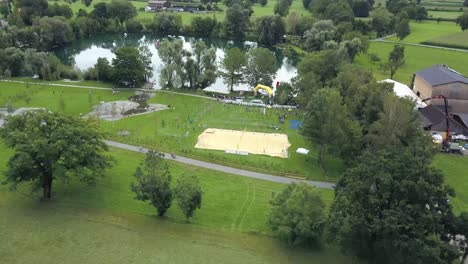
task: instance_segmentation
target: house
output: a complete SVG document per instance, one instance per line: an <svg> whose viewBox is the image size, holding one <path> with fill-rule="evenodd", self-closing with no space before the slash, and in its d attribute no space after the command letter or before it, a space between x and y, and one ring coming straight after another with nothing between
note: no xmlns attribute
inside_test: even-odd
<svg viewBox="0 0 468 264"><path fill-rule="evenodd" d="M439 132L446 132L446 119L444 111L441 108L434 105L429 105L426 107L418 109L421 118L423 129L427 130ZM468 135L468 114L450 114L449 119L449 126L451 133Z"/></svg>
<svg viewBox="0 0 468 264"><path fill-rule="evenodd" d="M163 10L172 6L170 2L171 1L161 0L150 0L145 8L145 11L148 12L154 12Z"/></svg>
<svg viewBox="0 0 468 264"><path fill-rule="evenodd" d="M413 90L412 90L406 85L402 83L395 81L391 79L386 79L380 82L390 83L393 84L393 91L396 95L400 97L407 98L415 102L416 107L415 108L417 109L422 108L427 106L427 104L423 102L422 101L416 94Z"/></svg>
<svg viewBox="0 0 468 264"><path fill-rule="evenodd" d="M455 113L468 113L468 78L456 71L450 68L446 65L435 65L415 73L414 76L413 87L413 91L422 99L430 98L437 95L445 95L448 99L449 111ZM431 99L426 103L438 106L443 106L444 103L443 99Z"/></svg>

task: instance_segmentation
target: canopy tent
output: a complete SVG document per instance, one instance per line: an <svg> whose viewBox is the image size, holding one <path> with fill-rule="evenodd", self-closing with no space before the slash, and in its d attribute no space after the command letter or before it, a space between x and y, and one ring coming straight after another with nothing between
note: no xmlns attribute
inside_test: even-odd
<svg viewBox="0 0 468 264"><path fill-rule="evenodd" d="M416 104L416 108L422 108L428 105L422 101L411 88L404 84L393 80L391 79L386 79L381 82L392 83L393 85L393 90L396 95L400 97L406 97L412 99Z"/></svg>

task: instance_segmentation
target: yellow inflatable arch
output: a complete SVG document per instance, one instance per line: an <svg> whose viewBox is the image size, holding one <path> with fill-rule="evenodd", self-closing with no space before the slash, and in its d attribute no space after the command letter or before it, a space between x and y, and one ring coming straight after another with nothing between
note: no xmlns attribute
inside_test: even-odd
<svg viewBox="0 0 468 264"><path fill-rule="evenodd" d="M258 90L260 89L265 90L268 94L270 98L273 94L273 91L271 87L260 84L258 84L254 89L254 95L256 95Z"/></svg>

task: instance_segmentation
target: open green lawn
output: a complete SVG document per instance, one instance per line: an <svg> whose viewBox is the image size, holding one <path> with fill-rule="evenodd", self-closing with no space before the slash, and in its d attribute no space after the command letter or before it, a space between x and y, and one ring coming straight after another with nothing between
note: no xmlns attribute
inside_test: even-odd
<svg viewBox="0 0 468 264"><path fill-rule="evenodd" d="M204 14L196 14L185 12L176 13L181 16L184 25L189 25L193 17L211 17L215 16L218 21L223 21L225 16L225 12L227 8L223 3L218 3L218 6L224 11ZM273 15L273 10L278 0L269 0L266 6L262 6L255 4L252 8L254 12L251 19L254 20L259 17ZM137 18L144 20L151 20L157 14L145 12L140 10L147 5L147 1L131 1L133 5L137 8L138 13ZM70 4L71 7L75 15L79 9L83 9L89 12L92 12L94 4L101 2L110 2L110 0L94 0L90 7L86 7L80 0ZM310 12L305 9L302 4L302 0L294 0L290 8L289 12L295 12L301 15L310 15ZM49 0L49 4L57 3L60 4L67 4L66 0Z"/></svg>
<svg viewBox="0 0 468 264"><path fill-rule="evenodd" d="M463 74L468 75L468 52L464 52L454 51L432 48L411 46L405 45L405 65L398 70L394 78L395 79L410 86L413 73L436 64L447 64L452 68ZM381 62L371 62L367 53L356 57L356 63L360 64L373 70L374 76L378 79L384 79L389 78L389 73L383 70L380 64L387 62L389 54L393 48L395 44L376 42L371 42L368 53L373 53L377 55L381 58Z"/></svg>
<svg viewBox="0 0 468 264"><path fill-rule="evenodd" d="M177 177L187 171L198 175L204 192L202 209L198 210L190 224L185 223L184 217L174 203L164 219L156 217L154 208L147 204L134 199L129 187L133 179L132 174L143 158L143 154L112 149L111 153L117 162L94 187L90 187L74 182L67 185L57 182L53 199L47 202L39 202L38 196L30 194L28 186L20 187L17 192L12 192L4 185L0 186L0 234L3 240L0 246L0 263L83 263L187 263L187 258L192 263L346 263L346 259L335 251L327 250L316 252L308 250L292 249L270 237L266 222L271 193L281 191L284 185L252 179L171 163L170 168L174 182ZM6 162L12 152L0 143L0 174L2 178ZM330 204L334 193L330 190L320 190L326 203Z"/></svg>
<svg viewBox="0 0 468 264"><path fill-rule="evenodd" d="M434 166L439 169L444 173L446 182L449 186L453 187L456 193L456 197L450 201L453 206L456 213L459 213L463 211L468 211L468 157L464 157L453 155L440 154L435 157Z"/></svg>
<svg viewBox="0 0 468 264"><path fill-rule="evenodd" d="M457 48L461 48L468 49L468 31L462 31L464 32L460 32L448 35L430 39L424 42L425 44L429 44L439 46L444 46Z"/></svg>
<svg viewBox="0 0 468 264"><path fill-rule="evenodd" d="M301 113L291 112L283 125L278 122L278 115L287 111L268 109L265 115L261 114L260 109L229 105L224 106L222 103L200 98L159 92L150 101L173 106L175 110L167 110L145 115L135 116L113 122L101 121L104 131L109 132L109 138L119 141L156 148L161 150L236 167L276 174L286 174L318 180L335 180L343 168L343 164L338 160L330 159L326 165L328 176L321 170L313 157L316 156L313 146L308 145L298 131L289 129L289 121L293 119L301 120ZM10 99L15 108L26 106L35 107L45 107L53 111L60 111L59 103L62 97L65 103L65 113L76 115L89 113L94 105L102 101L111 101L124 100L133 94L131 91L124 91L112 96L111 90L92 90L80 88L61 87L46 85L23 84L0 82L0 106L5 107ZM239 156L241 155L226 154L222 151L213 151L194 149L199 134L207 128L220 128L275 133L286 133L292 146L289 148L290 158L285 159L259 155ZM299 147L305 147L312 150L310 158L294 152ZM119 136L118 131L131 131L130 136ZM88 100L88 92L92 91L92 104Z"/></svg>
<svg viewBox="0 0 468 264"><path fill-rule="evenodd" d="M455 19L464 13L461 11L456 12L448 11L428 11L428 16L431 18L442 18L451 19Z"/></svg>
<svg viewBox="0 0 468 264"><path fill-rule="evenodd" d="M420 43L431 39L448 35L455 33L461 32L460 27L453 22L445 22L443 21L439 23L435 21L428 21L416 22L412 21L410 25L411 29L411 33L406 38L402 40L402 42L411 43ZM399 39L395 36L386 39L392 41L399 41Z"/></svg>

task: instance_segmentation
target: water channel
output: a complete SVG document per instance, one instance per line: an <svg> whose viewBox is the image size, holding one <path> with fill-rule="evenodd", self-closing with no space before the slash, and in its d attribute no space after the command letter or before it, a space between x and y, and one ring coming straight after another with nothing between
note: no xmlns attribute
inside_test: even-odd
<svg viewBox="0 0 468 264"><path fill-rule="evenodd" d="M93 66L99 57L105 57L111 62L115 56L113 52L120 47L127 45L147 46L152 54L152 63L154 74L150 81L154 83L154 89L160 89L159 78L159 74L163 66L158 54L155 43L162 40L164 38L151 35L101 35L91 38L77 40L68 46L55 51L56 55L65 63L72 65L83 71ZM270 48L275 54L277 61L278 69L273 83L280 82L289 82L291 78L297 75L297 70L289 58L284 56L280 49ZM226 50L232 47L238 47L245 51L257 47L257 43L248 41L242 42L223 40L203 39L207 44L216 48L217 62L219 69ZM228 88L221 77L218 77L215 83L206 88L207 91L224 92L228 92ZM191 51L192 45L197 39L186 37L179 37L183 42L183 46L185 50ZM234 90L244 91L252 89L248 84L241 84L234 87Z"/></svg>

